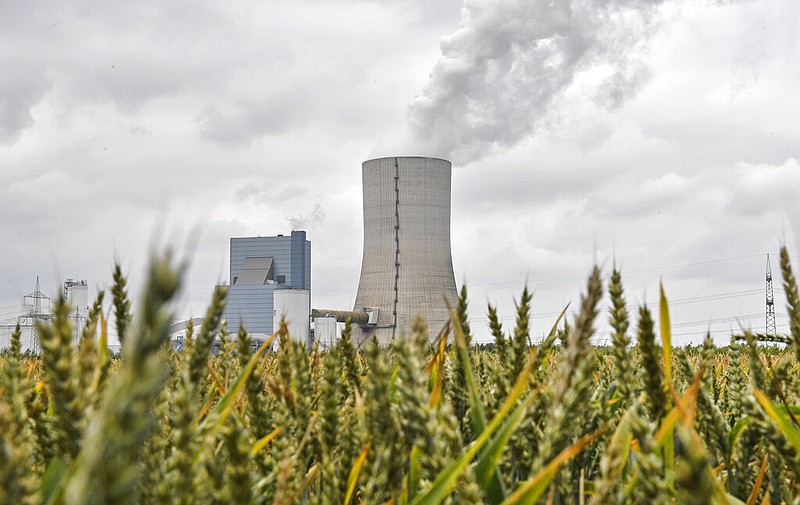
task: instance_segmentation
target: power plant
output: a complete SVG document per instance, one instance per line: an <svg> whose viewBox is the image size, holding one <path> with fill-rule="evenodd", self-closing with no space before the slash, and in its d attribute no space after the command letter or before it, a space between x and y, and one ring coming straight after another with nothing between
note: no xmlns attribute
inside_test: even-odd
<svg viewBox="0 0 800 505"><path fill-rule="evenodd" d="M451 180L451 163L447 160L427 157L405 156L379 158L366 161L362 164L364 231L363 259L354 312L368 312L371 316L368 322L354 329L353 338L358 342L374 337L382 344L387 344L409 331L416 317L422 314L434 335L449 319L447 303L454 305L458 297L452 263L450 234Z"/></svg>
<svg viewBox="0 0 800 505"><path fill-rule="evenodd" d="M364 235L361 272L353 311L337 309L309 309L311 276L310 245L303 231L293 231L291 236L231 238L230 261L230 288L224 316L234 334L242 321L250 332L269 334L276 330L275 322L285 315L294 339L311 343L316 339L323 348L331 347L340 336L340 324L349 318L354 323L352 337L359 344L374 338L384 346L409 332L415 319L422 315L434 336L449 320L448 304L453 307L458 297L452 264L450 235L451 179L452 166L448 160L419 156L397 156L366 160L362 165ZM314 320L313 339L309 327L309 315ZM296 294L299 301L283 297Z"/></svg>
<svg viewBox="0 0 800 505"><path fill-rule="evenodd" d="M315 339L324 347L331 347L341 335L341 325L348 317L353 323L352 339L359 345L373 338L384 346L410 332L415 319L422 315L434 336L449 320L448 304L455 306L457 294L452 262L450 237L451 163L444 159L416 156L398 156L372 159L362 163L364 237L361 271L353 310L311 310L311 244L304 231L295 230L288 236L230 238L230 284L224 316L230 332L235 334L242 323L251 334L266 337L277 329L277 322L285 314L293 338L311 345ZM69 278L65 284L65 296L79 308L77 318L87 310L87 286L85 281L77 282ZM176 321L169 331L174 334L185 329L187 321ZM199 325L203 318L193 318L194 324Z"/></svg>
<svg viewBox="0 0 800 505"><path fill-rule="evenodd" d="M310 347L318 343L321 349L331 348L341 336L343 323L349 319L353 322L351 338L360 346L374 338L380 345L388 345L409 333L417 316L423 316L433 339L450 319L448 305L454 308L458 297L452 262L450 230L452 164L444 159L419 156L396 156L371 159L362 163L363 247L360 275L353 307L312 310L311 275L311 243L303 230L293 230L287 235L230 238L228 294L223 316L232 335L243 325L255 342L263 342L278 329L278 323L285 315L292 338ZM0 320L0 350L9 346L11 334L18 324L24 333L23 352L39 353L41 349L36 324L51 321L50 298L42 293L37 276L34 291L24 296L22 306L14 317ZM88 281L69 278L63 283L63 298L70 304L75 343L82 334L89 311ZM766 335L776 334L776 319L770 258L767 254L766 273ZM168 330L177 349L189 320L173 321ZM197 328L204 320L194 317L192 322Z"/></svg>

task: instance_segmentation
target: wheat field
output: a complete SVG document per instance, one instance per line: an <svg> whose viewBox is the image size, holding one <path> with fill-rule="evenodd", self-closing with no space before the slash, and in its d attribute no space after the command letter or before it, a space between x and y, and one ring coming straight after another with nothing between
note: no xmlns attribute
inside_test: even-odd
<svg viewBox="0 0 800 505"><path fill-rule="evenodd" d="M613 270L605 283L599 269L589 276L576 318L557 317L543 341L531 346L529 325L532 297L526 289L518 300L515 328L502 328L494 307L487 308L494 342L488 349L472 346L464 289L447 328L433 335L421 320L391 347L354 347L347 329L335 348L323 352L292 341L284 323L272 338L281 343L277 352L267 352L270 340L254 351L246 331L230 336L221 318L226 292L216 290L201 327L188 327L185 349L173 351L168 344L169 311L185 269L167 254L151 261L145 290L137 300L129 300L125 276L117 266L111 292L114 324L122 342L121 357L107 352L108 320L100 293L80 341L74 346L68 306L62 298L55 303L53 321L39 326L41 356L21 355L19 330L0 358L0 504L426 504L449 503L531 504L763 504L800 503L800 379L800 300L787 249L781 250L781 268L791 324L787 335L732 334L729 347L714 347L709 337L701 347L672 348L668 302L662 292L658 314L627 305L620 272ZM612 346L595 347L590 342L598 318L608 318L613 329ZM218 355L211 353L216 337L224 342ZM605 292L612 303L600 307Z"/></svg>

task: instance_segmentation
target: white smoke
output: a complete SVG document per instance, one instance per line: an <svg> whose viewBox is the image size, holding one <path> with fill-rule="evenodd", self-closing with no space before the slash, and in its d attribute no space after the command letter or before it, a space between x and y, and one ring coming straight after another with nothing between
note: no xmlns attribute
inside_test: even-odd
<svg viewBox="0 0 800 505"><path fill-rule="evenodd" d="M310 226L324 221L326 215L322 204L318 202L309 214L305 215L299 215L289 216L286 218L292 230L307 230Z"/></svg>
<svg viewBox="0 0 800 505"><path fill-rule="evenodd" d="M464 0L459 30L441 41L442 56L433 68L429 81L421 93L409 106L409 124L413 145L422 147L429 152L447 157L460 164L479 159L494 149L511 146L528 136L548 111L553 101L569 87L581 71L594 70L603 76L594 85L593 98L607 107L617 107L633 96L648 76L643 53L654 27L654 19L662 0Z"/></svg>

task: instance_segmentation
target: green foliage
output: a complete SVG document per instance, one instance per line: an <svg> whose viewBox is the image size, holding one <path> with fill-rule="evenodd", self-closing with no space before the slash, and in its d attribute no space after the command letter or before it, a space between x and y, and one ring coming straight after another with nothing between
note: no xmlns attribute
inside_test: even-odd
<svg viewBox="0 0 800 505"><path fill-rule="evenodd" d="M284 321L273 338L280 341L279 351L269 352L270 341L255 352L245 328L230 336L222 319L226 291L216 290L201 328L188 327L185 349L173 352L166 343L171 307L184 268L166 257L152 260L145 289L135 304L128 299L125 280L117 265L111 303L124 347L119 358L108 356L102 293L91 309L85 331L75 335L64 299L55 302L53 320L39 327L42 356L22 356L19 330L12 335L11 346L0 358L0 504L191 504L490 503L618 503L622 504L723 503L796 503L800 497L800 392L797 285L784 249L781 264L791 319L791 334L764 336L748 332L733 337L731 347L716 348L708 337L701 347L674 349L669 345L669 309L665 295L660 299L658 331L649 310L640 308L636 322L628 314L620 271L612 270L608 287L612 344L608 349L590 344L603 293L600 270L592 271L576 318L551 321L538 345L532 345L531 297L527 287L518 301L515 327L504 333L495 309L489 306L489 325L496 342L491 350L472 347L465 289L453 311L451 325L433 341L422 319L390 348L353 346L349 322L334 349L311 351L291 338ZM210 352L216 338L223 342L219 356Z"/></svg>

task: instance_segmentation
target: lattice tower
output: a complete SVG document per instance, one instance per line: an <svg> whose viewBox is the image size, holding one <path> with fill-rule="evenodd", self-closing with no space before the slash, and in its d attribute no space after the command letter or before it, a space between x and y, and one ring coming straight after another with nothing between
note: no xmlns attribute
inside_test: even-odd
<svg viewBox="0 0 800 505"><path fill-rule="evenodd" d="M37 322L51 320L51 315L44 310L44 301L49 308L50 298L43 294L40 290L40 284L39 275L36 278L35 288L33 292L23 297L23 302L25 306L30 306L31 308L29 312L19 318L20 326L30 325L31 329L30 343L29 348L34 354L38 354L40 348Z"/></svg>
<svg viewBox="0 0 800 505"><path fill-rule="evenodd" d="M767 253L766 272L766 306L765 329L765 333L768 335L772 335L776 334L775 310L774 305L773 282L769 256Z"/></svg>

